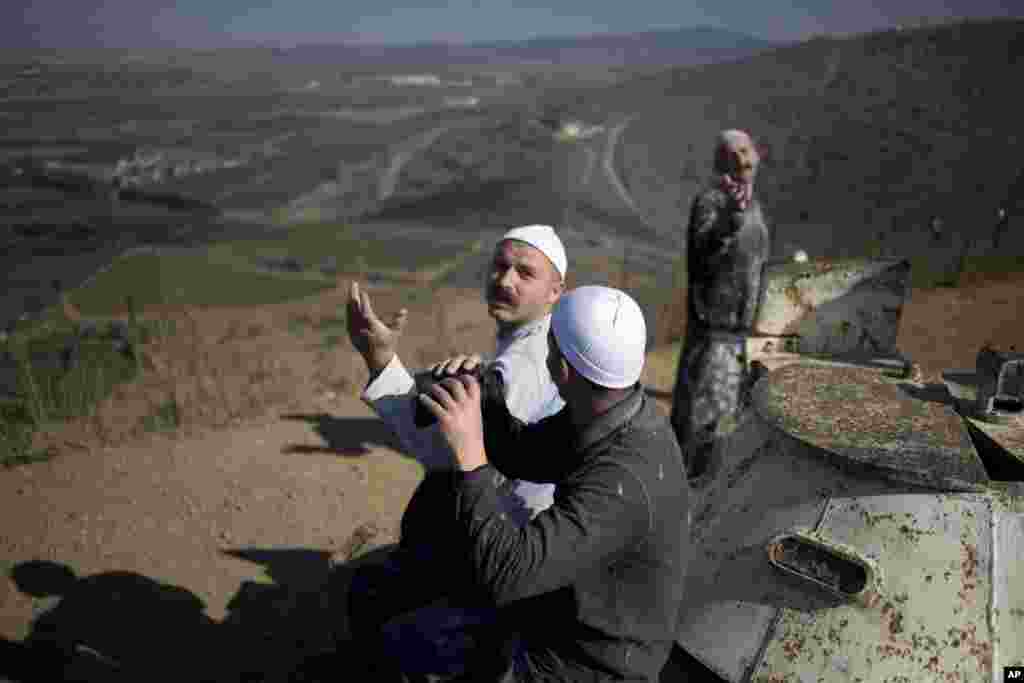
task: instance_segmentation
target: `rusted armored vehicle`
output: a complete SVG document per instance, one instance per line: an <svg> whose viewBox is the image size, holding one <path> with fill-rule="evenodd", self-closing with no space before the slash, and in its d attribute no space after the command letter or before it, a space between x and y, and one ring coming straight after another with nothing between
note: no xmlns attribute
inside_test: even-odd
<svg viewBox="0 0 1024 683"><path fill-rule="evenodd" d="M851 261L774 264L768 269L758 323L747 357L766 370L751 390L749 405L716 448L707 469L693 480L692 540L696 547L689 573L674 656L661 680L719 680L733 683L892 682L1002 682L1003 667L1024 664L1024 355L1010 349L980 349L976 368L952 369L930 382L896 348L896 336L908 288L909 264L903 261Z"/></svg>

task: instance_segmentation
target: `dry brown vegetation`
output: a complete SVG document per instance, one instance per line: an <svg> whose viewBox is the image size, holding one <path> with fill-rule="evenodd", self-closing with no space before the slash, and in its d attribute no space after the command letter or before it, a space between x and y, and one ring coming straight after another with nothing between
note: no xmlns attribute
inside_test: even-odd
<svg viewBox="0 0 1024 683"><path fill-rule="evenodd" d="M316 297L285 304L238 307L150 306L136 313L142 321L169 321L174 334L156 335L138 349L142 371L136 380L115 386L110 396L100 401L89 415L46 426L34 435L33 448L61 451L122 444L144 438L153 431L170 431L188 435L263 418L275 409L293 407L303 397L327 394L357 396L368 377L364 365L349 343L344 328L344 308L351 276L340 276L338 287ZM433 289L431 297L410 303L399 288L371 289L376 311L385 316L403 306L410 308L410 322L402 343L404 361L411 367L422 367L463 351L486 349L493 344L493 330L478 292L453 289Z"/></svg>

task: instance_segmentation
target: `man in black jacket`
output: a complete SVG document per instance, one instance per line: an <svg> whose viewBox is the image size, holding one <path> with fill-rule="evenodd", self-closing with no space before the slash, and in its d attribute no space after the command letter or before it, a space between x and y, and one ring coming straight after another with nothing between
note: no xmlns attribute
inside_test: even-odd
<svg viewBox="0 0 1024 683"><path fill-rule="evenodd" d="M560 412L527 426L512 417L500 401L487 401L482 408L479 382L467 374L444 380L419 398L435 415L460 467L455 506L456 527L468 561L472 587L484 600L507 614L520 639L511 676L514 681L656 681L673 643L689 555L689 493L681 454L668 420L647 398L639 381L645 358L646 326L638 304L625 293L606 287L589 286L575 289L558 302L552 316L548 369L566 405ZM556 484L554 504L523 526L506 517L497 494L506 476Z"/></svg>

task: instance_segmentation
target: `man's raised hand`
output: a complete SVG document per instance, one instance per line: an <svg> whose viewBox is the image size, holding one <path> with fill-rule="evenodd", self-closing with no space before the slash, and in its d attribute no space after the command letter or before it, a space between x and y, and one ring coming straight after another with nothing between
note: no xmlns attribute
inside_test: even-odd
<svg viewBox="0 0 1024 683"><path fill-rule="evenodd" d="M398 340L407 321L407 309L402 309L393 316L389 324L382 323L373 310L369 296L365 291L361 291L357 282L353 281L350 286L350 292L347 307L347 328L351 343L363 357L371 373L379 373L390 363L396 352Z"/></svg>

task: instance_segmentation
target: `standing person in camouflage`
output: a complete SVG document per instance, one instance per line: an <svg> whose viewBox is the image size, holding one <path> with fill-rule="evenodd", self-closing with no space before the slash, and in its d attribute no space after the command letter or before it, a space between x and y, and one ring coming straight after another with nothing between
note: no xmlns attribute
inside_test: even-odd
<svg viewBox="0 0 1024 683"><path fill-rule="evenodd" d="M708 187L694 198L691 208L687 239L688 300L686 338L680 358L674 392L671 421L692 478L706 471L715 439L728 431L729 419L737 417L749 379L746 355L746 340L754 324L760 300L763 267L770 253L770 237L759 201L753 197L753 185L760 159L751 137L741 130L726 130L716 140L713 180Z"/></svg>

